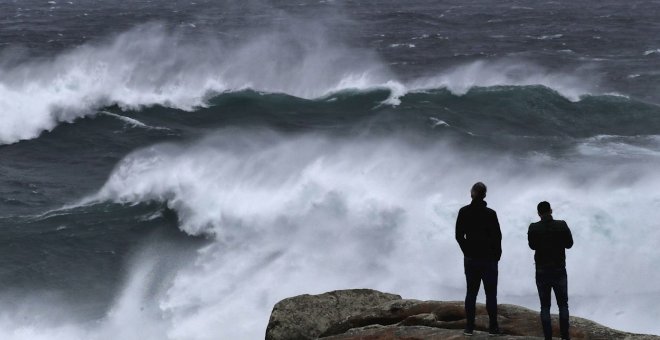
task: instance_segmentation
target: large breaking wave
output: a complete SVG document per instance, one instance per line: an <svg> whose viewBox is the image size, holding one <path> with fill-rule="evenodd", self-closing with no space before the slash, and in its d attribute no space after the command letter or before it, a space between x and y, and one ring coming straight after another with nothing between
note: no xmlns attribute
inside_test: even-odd
<svg viewBox="0 0 660 340"><path fill-rule="evenodd" d="M655 307L644 302L648 297L660 294L655 284L660 277L655 268L660 259L654 248L659 234L657 206L660 196L647 188L659 186L654 164L645 161L623 164L595 161L588 158L561 165L542 155L526 157L469 152L438 142L420 147L400 138L363 138L338 140L307 134L292 138L265 131L223 131L191 145L159 145L135 152L120 163L103 188L91 200L133 204L162 200L178 213L182 229L189 234L207 234L215 241L201 252L194 266L179 271L159 303L160 313L168 316L168 334L174 338L205 339L220 334L221 338L260 338L272 305L282 297L350 287L369 287L422 299L461 299L464 287L460 255L452 231L457 209L468 201L468 190L473 181L484 180L489 186L489 205L498 211L503 231L504 253L500 267L500 300L536 307L537 301L533 277L533 255L526 245L526 228L535 218L535 204L543 199L552 202L557 217L569 221L577 245L567 253L573 314L591 318L610 326L653 332ZM629 303L614 303L622 299Z"/></svg>
<svg viewBox="0 0 660 340"><path fill-rule="evenodd" d="M98 109L110 105L117 105L125 109L138 109L145 106L159 105L187 110L206 105L208 97L218 93L251 89L262 92L281 93L308 99L320 98L334 92L351 89L388 88L392 93L386 103L397 105L400 97L411 91L445 88L457 95L463 95L472 88L505 85L544 85L572 100L577 100L583 95L593 92L595 79L588 80L584 75L552 72L532 63L518 60L478 61L441 70L421 79L402 81L371 51L349 46L329 37L323 30L310 24L298 23L295 29L282 29L260 34L248 34L238 43L202 35L192 37L156 24L143 25L103 41L82 45L51 58L0 66L0 143L6 144L37 137L41 132L50 130L62 122L70 122L81 117L96 114Z"/></svg>

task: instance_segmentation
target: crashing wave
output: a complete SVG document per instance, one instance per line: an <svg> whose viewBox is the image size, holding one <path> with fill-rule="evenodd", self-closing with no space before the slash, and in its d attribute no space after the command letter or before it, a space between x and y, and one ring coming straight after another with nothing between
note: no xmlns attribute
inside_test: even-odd
<svg viewBox="0 0 660 340"><path fill-rule="evenodd" d="M127 110L156 105L188 110L207 105L207 99L214 94L252 89L259 92L284 93L306 99L322 98L338 91L383 88L391 90L390 98L383 103L396 106L407 93L444 87L456 95L462 95L474 87L543 85L575 102L593 90L583 76L553 72L532 63L517 60L479 61L453 67L432 76L405 82L399 81L382 61L373 52L330 43L321 33L302 34L288 31L256 35L242 44L229 44L212 37L200 37L194 41L158 25L150 24L140 26L105 41L83 45L45 61L29 61L8 69L0 69L0 145L38 137L41 132L51 130L59 124L97 113L98 109L112 104Z"/></svg>

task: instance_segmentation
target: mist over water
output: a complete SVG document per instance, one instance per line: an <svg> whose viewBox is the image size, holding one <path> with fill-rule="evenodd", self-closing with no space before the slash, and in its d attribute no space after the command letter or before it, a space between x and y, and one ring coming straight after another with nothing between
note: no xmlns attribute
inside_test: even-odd
<svg viewBox="0 0 660 340"><path fill-rule="evenodd" d="M244 5L203 2L187 5L155 2L129 5L85 2L0 7L6 27L28 26L25 35L0 32L8 43L0 48L0 286L0 339L262 339L273 304L283 298L338 289L372 288L416 299L463 300L465 286L460 250L453 236L457 210L469 202L469 187L478 180L488 184L488 205L497 211L503 234L503 255L500 263L499 301L538 309L532 250L527 247L526 232L539 200L551 201L556 218L567 220L576 243L567 253L570 313L622 330L658 334L660 255L654 241L660 238L660 178L660 110L654 89L659 83L654 40L629 30L654 28L653 6L644 3L625 16L616 2L590 8L577 4L520 6L516 1L503 1L486 9L475 2L432 4L417 1L372 3L332 2L291 4L257 1ZM45 33L38 23L49 14L55 31ZM21 50L27 39L34 50ZM106 25L98 28L86 15Z"/></svg>

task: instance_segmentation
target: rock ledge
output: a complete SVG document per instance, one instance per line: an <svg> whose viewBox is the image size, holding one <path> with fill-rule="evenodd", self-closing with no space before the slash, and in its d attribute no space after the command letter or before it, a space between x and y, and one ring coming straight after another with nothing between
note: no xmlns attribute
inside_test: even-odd
<svg viewBox="0 0 660 340"><path fill-rule="evenodd" d="M462 332L465 326L465 315L462 301L426 301L403 299L398 295L390 294L368 289L354 289L334 291L317 295L302 295L282 300L274 306L266 332L266 340L297 340L321 338L327 340L381 340L464 339ZM515 305L502 304L498 306L498 319L503 335L498 339L543 339L538 312ZM613 339L660 340L660 336L633 334L612 329L583 318L571 317L571 338L576 339ZM484 304L478 304L474 339L487 339L488 318ZM554 334L559 334L557 316L553 315Z"/></svg>

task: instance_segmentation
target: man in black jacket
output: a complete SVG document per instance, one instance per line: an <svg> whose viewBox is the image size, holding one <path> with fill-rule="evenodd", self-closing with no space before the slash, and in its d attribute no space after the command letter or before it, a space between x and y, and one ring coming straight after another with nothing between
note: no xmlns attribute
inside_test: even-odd
<svg viewBox="0 0 660 340"><path fill-rule="evenodd" d="M471 336L474 330L476 299L482 280L486 296L486 304L489 317L489 335L496 335L500 334L497 318L497 297L498 263L502 253L501 244L502 235L496 213L493 209L487 208L487 204L484 200L487 189L483 183L477 182L471 189L472 203L460 209L457 217L455 237L464 255L464 265L467 287L465 302L465 309L467 322L464 334Z"/></svg>
<svg viewBox="0 0 660 340"><path fill-rule="evenodd" d="M561 339L569 339L569 319L566 262L565 250L573 247L573 240L571 232L565 221L553 219L551 205L545 201L538 204L537 211L541 221L530 224L528 232L529 247L535 251L536 282L541 305L540 315L545 339L552 339L552 333L550 313L551 301L551 290L554 290L559 310Z"/></svg>

